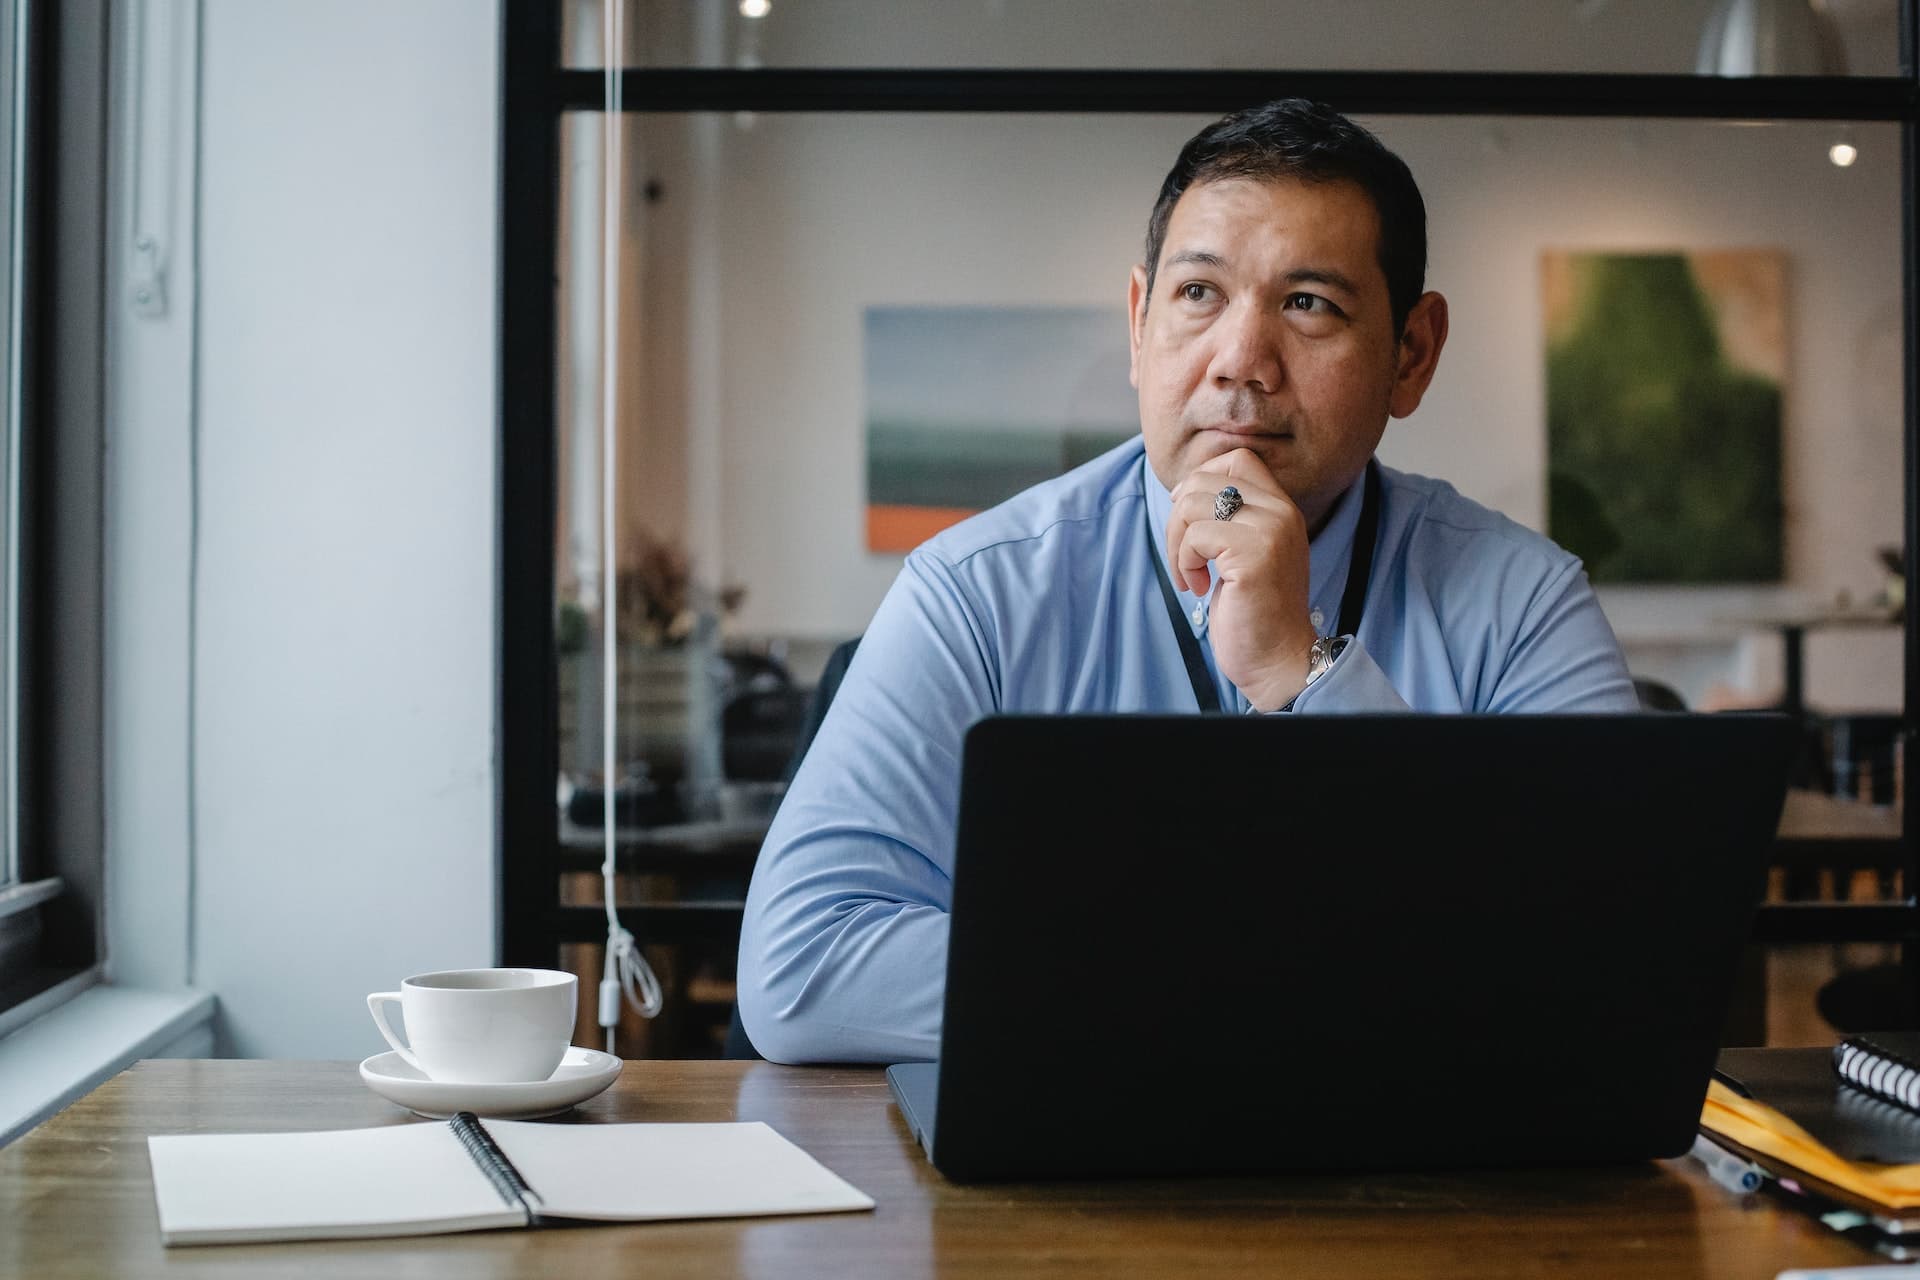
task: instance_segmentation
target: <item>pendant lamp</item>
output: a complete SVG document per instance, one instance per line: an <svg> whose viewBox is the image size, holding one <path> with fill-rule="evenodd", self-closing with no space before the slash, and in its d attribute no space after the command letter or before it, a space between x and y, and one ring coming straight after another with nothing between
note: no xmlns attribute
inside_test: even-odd
<svg viewBox="0 0 1920 1280"><path fill-rule="evenodd" d="M1813 0L1719 0L1707 19L1698 49L1695 70L1697 74L1728 77L1771 75L1845 75L1845 53L1826 15Z"/></svg>

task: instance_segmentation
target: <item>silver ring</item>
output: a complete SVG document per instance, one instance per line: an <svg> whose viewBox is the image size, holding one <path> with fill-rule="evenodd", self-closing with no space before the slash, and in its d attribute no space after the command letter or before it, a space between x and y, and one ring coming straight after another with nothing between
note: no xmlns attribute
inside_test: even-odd
<svg viewBox="0 0 1920 1280"><path fill-rule="evenodd" d="M1219 490L1214 499L1214 519L1221 521L1230 521L1245 503L1236 486L1228 485Z"/></svg>

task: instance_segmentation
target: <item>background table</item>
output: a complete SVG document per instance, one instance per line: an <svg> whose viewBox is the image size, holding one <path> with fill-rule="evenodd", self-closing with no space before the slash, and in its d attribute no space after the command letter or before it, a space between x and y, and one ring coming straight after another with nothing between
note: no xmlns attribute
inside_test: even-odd
<svg viewBox="0 0 1920 1280"><path fill-rule="evenodd" d="M1206 1276L1767 1277L1786 1267L1867 1263L1873 1258L1803 1215L1759 1201L1742 1204L1684 1159L1623 1168L955 1187L928 1166L900 1120L879 1070L798 1068L731 1062L629 1062L615 1088L579 1109L572 1122L765 1120L878 1201L873 1214L555 1228L342 1242L162 1248L144 1139L149 1133L259 1131L409 1123L413 1117L365 1090L350 1063L163 1060L140 1063L0 1153L0 1274L8 1277L287 1276L731 1275L853 1277L1080 1275Z"/></svg>

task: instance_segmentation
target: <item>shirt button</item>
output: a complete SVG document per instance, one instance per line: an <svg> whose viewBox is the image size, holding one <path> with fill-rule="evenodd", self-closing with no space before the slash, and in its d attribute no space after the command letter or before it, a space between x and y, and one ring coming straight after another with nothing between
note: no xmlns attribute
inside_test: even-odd
<svg viewBox="0 0 1920 1280"><path fill-rule="evenodd" d="M1315 607L1310 614L1310 622L1316 630L1320 629L1324 623L1324 615L1321 609Z"/></svg>
<svg viewBox="0 0 1920 1280"><path fill-rule="evenodd" d="M1192 624L1196 627L1204 626L1206 613L1204 604L1196 604L1192 612L1191 617Z"/></svg>

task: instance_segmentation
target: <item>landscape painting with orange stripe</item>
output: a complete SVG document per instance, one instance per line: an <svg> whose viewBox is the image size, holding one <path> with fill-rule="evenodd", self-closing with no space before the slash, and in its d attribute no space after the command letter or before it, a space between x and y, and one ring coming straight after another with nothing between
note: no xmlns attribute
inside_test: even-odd
<svg viewBox="0 0 1920 1280"><path fill-rule="evenodd" d="M1137 401L1129 383L1125 310L1115 307L870 307L865 315L867 483L866 539L869 551L904 552L951 525L1106 452L1138 434Z"/></svg>

